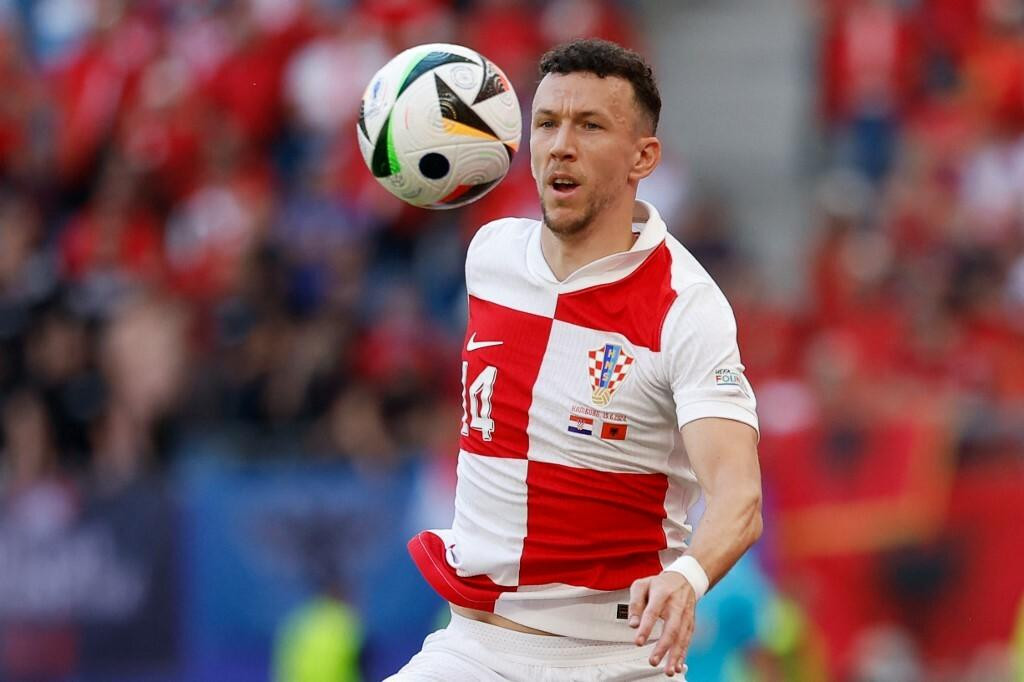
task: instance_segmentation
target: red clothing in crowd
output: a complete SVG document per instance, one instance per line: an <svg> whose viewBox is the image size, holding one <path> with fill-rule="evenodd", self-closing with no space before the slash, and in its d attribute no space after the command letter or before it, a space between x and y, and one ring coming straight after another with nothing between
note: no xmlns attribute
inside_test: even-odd
<svg viewBox="0 0 1024 682"><path fill-rule="evenodd" d="M852 0L844 3L834 3L826 17L822 47L822 110L825 120L830 123L840 123L865 110L877 111L881 109L899 112L911 103L917 84L920 54L918 37L911 22L893 6L864 0Z"/></svg>
<svg viewBox="0 0 1024 682"><path fill-rule="evenodd" d="M61 262L64 275L72 280L81 280L96 271L115 271L145 281L157 281L163 276L162 234L153 216L146 211L136 210L126 214L102 215L99 211L88 209L70 221L62 236L61 245Z"/></svg>

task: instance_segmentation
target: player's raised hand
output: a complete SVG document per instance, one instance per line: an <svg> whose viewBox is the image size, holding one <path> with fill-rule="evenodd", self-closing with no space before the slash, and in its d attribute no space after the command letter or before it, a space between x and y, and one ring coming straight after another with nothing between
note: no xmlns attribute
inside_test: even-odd
<svg viewBox="0 0 1024 682"><path fill-rule="evenodd" d="M685 655L693 633L696 598L690 583L679 572L665 571L658 575L637 580L630 586L629 627L639 628L634 642L640 647L646 643L658 619L664 620L664 628L650 659L651 666L658 666L664 658L666 675L670 677L683 672Z"/></svg>

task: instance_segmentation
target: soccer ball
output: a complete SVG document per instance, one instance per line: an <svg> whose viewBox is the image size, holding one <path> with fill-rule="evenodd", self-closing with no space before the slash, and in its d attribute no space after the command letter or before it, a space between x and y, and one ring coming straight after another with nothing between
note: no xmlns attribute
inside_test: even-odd
<svg viewBox="0 0 1024 682"><path fill-rule="evenodd" d="M503 179L520 142L522 122L518 100L508 79L498 67L474 50L462 46L437 43L410 48L392 59L371 80L362 99L356 134L367 168L390 193L413 205L437 210L458 207L479 199Z"/></svg>

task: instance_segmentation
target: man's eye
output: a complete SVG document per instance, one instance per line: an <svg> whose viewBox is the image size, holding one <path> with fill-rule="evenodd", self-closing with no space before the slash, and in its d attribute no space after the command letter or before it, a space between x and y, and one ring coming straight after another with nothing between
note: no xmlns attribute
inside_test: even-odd
<svg viewBox="0 0 1024 682"><path fill-rule="evenodd" d="M537 123L537 128L550 128L554 127L554 122L549 120L544 120Z"/></svg>
<svg viewBox="0 0 1024 682"><path fill-rule="evenodd" d="M602 129L600 125L596 123L588 121L584 123L584 128L588 130L595 130Z"/></svg>

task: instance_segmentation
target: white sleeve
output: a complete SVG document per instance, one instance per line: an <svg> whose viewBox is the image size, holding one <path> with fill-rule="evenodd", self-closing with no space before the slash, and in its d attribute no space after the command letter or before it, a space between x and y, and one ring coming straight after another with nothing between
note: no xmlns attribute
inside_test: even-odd
<svg viewBox="0 0 1024 682"><path fill-rule="evenodd" d="M479 282L479 267L477 263L480 257L478 253L485 244L492 239L497 232L501 220L495 220L481 226L473 236L467 248L465 267L465 274L467 294L472 295L479 295L477 289Z"/></svg>
<svg viewBox="0 0 1024 682"><path fill-rule="evenodd" d="M732 310L724 296L713 283L699 283L685 289L674 303L666 317L662 332L662 354L668 381L671 387L679 427L703 417L718 417L736 420L747 424L758 430L756 402L752 388L744 375L736 338L736 324Z"/></svg>

